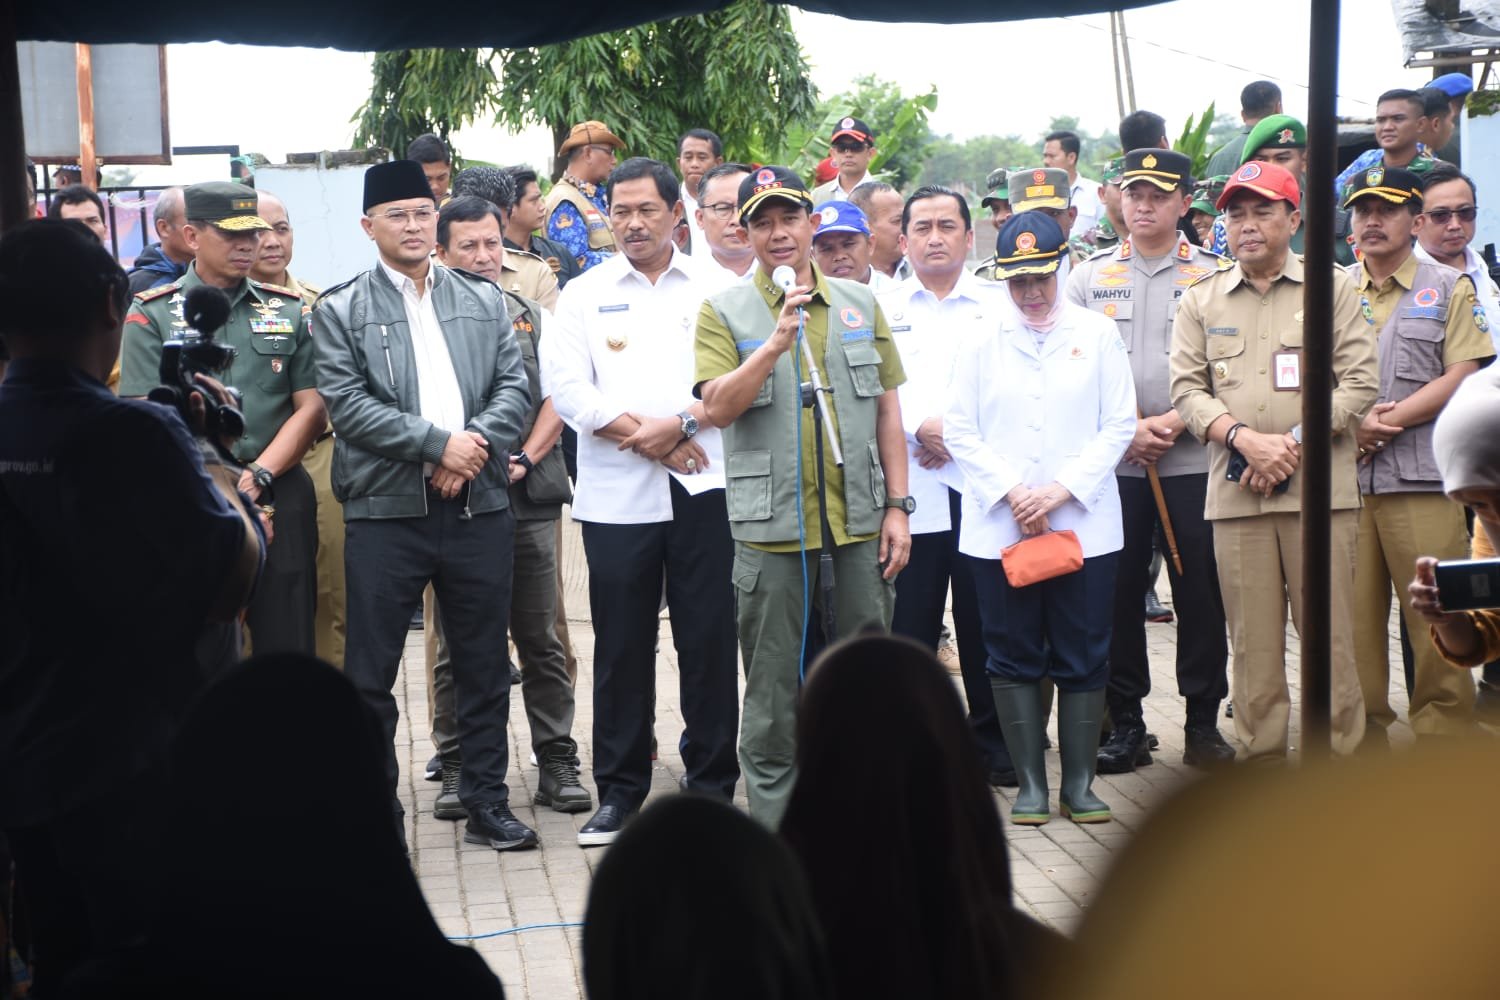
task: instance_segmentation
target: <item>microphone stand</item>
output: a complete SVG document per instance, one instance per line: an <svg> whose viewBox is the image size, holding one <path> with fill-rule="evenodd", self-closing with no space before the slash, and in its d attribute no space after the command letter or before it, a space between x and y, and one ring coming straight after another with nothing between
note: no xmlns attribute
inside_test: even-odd
<svg viewBox="0 0 1500 1000"><path fill-rule="evenodd" d="M844 468L844 459L830 420L826 419L824 394L831 395L834 391L823 383L805 334L805 314L798 335L810 380L799 385L802 407L811 409L814 423L815 465L815 481L820 515L821 541L819 557L819 578L823 601L823 627L825 644L831 644L837 639L837 619L834 601L835 577L833 556L834 542L828 513L827 486L824 471L824 437L838 469Z"/></svg>

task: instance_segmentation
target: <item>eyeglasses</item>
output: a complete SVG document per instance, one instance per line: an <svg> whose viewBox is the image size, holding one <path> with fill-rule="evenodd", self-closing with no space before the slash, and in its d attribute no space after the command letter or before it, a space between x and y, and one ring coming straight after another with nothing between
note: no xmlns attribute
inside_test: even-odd
<svg viewBox="0 0 1500 1000"><path fill-rule="evenodd" d="M712 217L721 220L732 217L738 207L736 203L724 201L716 203L699 205L701 208Z"/></svg>
<svg viewBox="0 0 1500 1000"><path fill-rule="evenodd" d="M393 209L370 217L375 218L380 218L394 225L405 226L408 221L414 221L419 225L426 225L437 217L437 213L431 209L425 208L413 209L415 210Z"/></svg>
<svg viewBox="0 0 1500 1000"><path fill-rule="evenodd" d="M590 150L596 151L607 154L613 159L615 155L615 150L611 147L598 144L589 144L586 148Z"/></svg>
<svg viewBox="0 0 1500 1000"><path fill-rule="evenodd" d="M1441 226L1447 225L1455 215L1462 223L1471 223L1475 221L1477 214L1477 208L1472 206L1455 209L1437 209L1424 213L1431 219L1434 224Z"/></svg>
<svg viewBox="0 0 1500 1000"><path fill-rule="evenodd" d="M868 146L863 143L836 143L831 147L835 152L840 153L847 154L863 152Z"/></svg>

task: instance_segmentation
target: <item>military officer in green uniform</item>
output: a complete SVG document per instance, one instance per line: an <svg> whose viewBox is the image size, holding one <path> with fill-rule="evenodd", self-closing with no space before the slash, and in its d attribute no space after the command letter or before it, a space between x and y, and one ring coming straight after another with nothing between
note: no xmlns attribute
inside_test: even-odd
<svg viewBox="0 0 1500 1000"><path fill-rule="evenodd" d="M1085 237L1095 250L1111 250L1119 245L1126 233L1121 206L1121 180L1124 168L1124 156L1109 159L1102 169L1102 178L1099 191L1101 213L1097 224Z"/></svg>
<svg viewBox="0 0 1500 1000"><path fill-rule="evenodd" d="M838 634L853 635L870 627L888 631L894 604L894 578L908 561L910 544L906 446L896 389L906 378L887 323L867 285L823 276L809 256L817 219L807 187L793 171L779 166L761 168L741 181L737 208L759 262L752 276L709 298L700 309L696 337L695 391L703 400L707 419L724 430L726 500L735 549L733 569L740 641L748 679L741 725L740 760L751 814L774 828L785 810L794 782L794 732L804 634L804 573L811 600L821 607L818 554L824 542L815 468L815 426L810 411L800 405L799 383L809 378L799 336L799 318L805 318L805 337L825 384L832 389L828 427L840 443L845 465L840 469L825 442L823 469L834 568ZM794 286L785 292L771 278L778 266L795 272Z"/></svg>
<svg viewBox="0 0 1500 1000"><path fill-rule="evenodd" d="M253 189L230 181L193 185L184 190L186 223L184 234L196 257L181 280L137 294L126 320L122 345L120 396L142 397L158 384L163 343L186 332L183 307L187 293L202 284L221 289L232 304L228 322L214 337L238 352L222 381L242 392L246 431L233 447L234 458L244 466L238 488L272 514L273 536L262 577L246 618L255 652L291 651L315 654L316 552L316 502L312 481L300 463L326 424L326 411L316 389L312 343L303 316L303 301L295 289L250 280L262 233L272 228L257 214L258 196Z"/></svg>

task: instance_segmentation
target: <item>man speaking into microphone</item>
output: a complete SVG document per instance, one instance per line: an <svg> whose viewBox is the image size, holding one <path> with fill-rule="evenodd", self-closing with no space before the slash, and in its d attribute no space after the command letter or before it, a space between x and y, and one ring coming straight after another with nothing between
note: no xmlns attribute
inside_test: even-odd
<svg viewBox="0 0 1500 1000"><path fill-rule="evenodd" d="M735 549L733 580L737 593L738 631L747 674L739 753L751 814L773 828L780 822L793 786L795 711L805 659L808 624L824 621L819 555L826 545L832 556L834 617L840 636L891 625L895 577L908 561L910 542L905 443L896 391L905 378L889 328L868 286L824 276L811 260L811 240L819 219L802 179L783 166L760 168L741 181L737 209L758 261L751 278L709 298L700 309L697 326L695 387L710 423L724 429L726 500ZM820 383L821 430L805 400L804 383ZM817 455L821 453L822 492L820 499Z"/></svg>

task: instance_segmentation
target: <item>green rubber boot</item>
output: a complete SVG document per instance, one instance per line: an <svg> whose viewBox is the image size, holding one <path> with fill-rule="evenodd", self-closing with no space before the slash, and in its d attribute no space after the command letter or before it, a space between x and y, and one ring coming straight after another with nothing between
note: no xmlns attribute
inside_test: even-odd
<svg viewBox="0 0 1500 1000"><path fill-rule="evenodd" d="M1048 790L1044 762L1045 717L1043 713L1038 683L1012 682L991 676L991 686L1000 725L1013 762L1019 785L1018 795L1011 813L1011 822L1020 825L1041 825L1049 820Z"/></svg>
<svg viewBox="0 0 1500 1000"><path fill-rule="evenodd" d="M1076 823L1102 823L1112 820L1110 808L1092 792L1106 693L1104 688L1095 691L1068 693L1058 691L1059 742L1062 773L1060 808L1062 815Z"/></svg>

